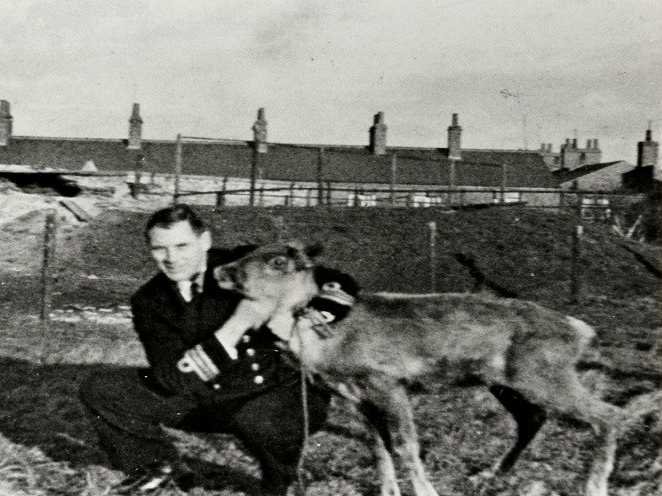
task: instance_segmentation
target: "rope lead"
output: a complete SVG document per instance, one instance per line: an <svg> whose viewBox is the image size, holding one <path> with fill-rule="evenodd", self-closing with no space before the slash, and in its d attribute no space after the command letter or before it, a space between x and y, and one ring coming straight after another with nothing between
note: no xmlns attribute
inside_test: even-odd
<svg viewBox="0 0 662 496"><path fill-rule="evenodd" d="M306 368L300 357L300 367L301 393L303 419L303 438L301 451L297 465L296 471L297 477L297 496L305 496L306 492L303 470L305 451L307 447L309 439L309 411L308 406L307 373ZM296 325L296 333L301 345L300 356L303 357L303 341L300 335L299 327Z"/></svg>

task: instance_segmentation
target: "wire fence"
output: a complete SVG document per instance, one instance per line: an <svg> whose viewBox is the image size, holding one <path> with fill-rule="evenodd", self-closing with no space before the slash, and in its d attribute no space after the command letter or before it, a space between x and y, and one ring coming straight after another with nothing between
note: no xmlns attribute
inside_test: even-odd
<svg viewBox="0 0 662 496"><path fill-rule="evenodd" d="M452 210L515 206L573 212L584 222L613 224L618 231L630 231L636 219L629 218L632 205L644 200L645 195L602 191L528 188L419 188L414 187L400 188L374 188L338 186L329 183L323 188L292 184L286 187L258 187L254 190L244 188L198 191L183 191L173 196L173 202L212 204L218 208L251 205L250 198L254 199L252 207L272 207L276 206L293 207L360 208L443 208Z"/></svg>
<svg viewBox="0 0 662 496"><path fill-rule="evenodd" d="M584 228L587 223L605 223L624 238L636 238L640 218L634 219L626 217L629 207L644 196L586 191L519 189L470 188L417 190L410 189L325 188L323 192L311 187L292 186L285 188L278 187L260 188L255 193L255 204L251 208L259 210L263 208L269 218L280 219L279 225L284 226L288 223L282 215L292 215L295 210L269 209L266 198L275 198L278 202L270 204L292 207L300 205L318 209L400 209L400 218L412 217L402 209L420 210L428 209L449 210L487 208L531 208L550 209L567 214L568 230L572 234L568 267L569 299L575 303L582 300L584 271L582 260ZM438 232L436 222L432 221L420 227L419 233L427 236L427 246L419 245L429 264L425 273L430 282L422 287L433 292L439 290L439 260L446 254L440 244L444 235ZM43 249L43 272L41 288L42 308L41 317L47 329L52 296L51 279L50 275L57 227L50 215L44 228ZM218 212L237 205L249 205L250 188L229 189L225 188L218 191L183 191L171 197L172 202L186 201L211 195L215 198ZM322 205L312 200L320 197L324 199ZM242 201L230 202L226 200L233 197ZM282 227L275 229L279 232L286 230ZM318 217L313 215L311 222Z"/></svg>

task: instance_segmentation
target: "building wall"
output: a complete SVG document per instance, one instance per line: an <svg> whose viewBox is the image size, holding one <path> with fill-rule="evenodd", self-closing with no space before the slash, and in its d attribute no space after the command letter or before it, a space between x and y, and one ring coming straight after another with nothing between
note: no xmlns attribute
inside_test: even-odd
<svg viewBox="0 0 662 496"><path fill-rule="evenodd" d="M601 191L614 191L622 188L622 174L633 169L633 165L625 161L621 161L614 164L572 180L562 183L561 187L567 189L572 188L576 185L579 189Z"/></svg>

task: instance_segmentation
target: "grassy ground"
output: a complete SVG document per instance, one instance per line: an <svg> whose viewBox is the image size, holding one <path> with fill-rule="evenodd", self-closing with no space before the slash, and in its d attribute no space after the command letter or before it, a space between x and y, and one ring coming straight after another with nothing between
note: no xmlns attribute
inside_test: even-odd
<svg viewBox="0 0 662 496"><path fill-rule="evenodd" d="M659 344L662 332L658 279L642 260L657 264L656 249L634 244L629 251L602 227L587 227L582 246L583 298L579 304L569 304L572 219L547 212L517 209L449 213L434 209L404 210L234 209L205 213L213 223L217 245L271 241L281 234L326 244L325 262L355 274L366 290L428 291L431 280L427 222L435 221L438 229L435 281L438 291L468 291L474 282L452 256L454 252L472 253L480 267L494 280L528 298L579 316L598 328L600 352L611 362L612 378L597 377L596 384L608 400L621 404L641 393L661 389L662 368ZM2 228L0 319L3 339L0 345L0 381L4 397L0 409L0 495L111 494L110 486L122 475L109 469L76 397L77 385L90 371L145 363L128 322L105 324L90 320L53 322L45 335L38 318L39 299L40 217L32 215ZM152 271L140 235L146 214L109 210L85 227L61 230L58 241L53 303L56 308L72 305L112 306L126 303L128 297ZM415 397L417 419L430 477L440 493L452 495L474 494L470 476L489 466L512 440L514 425L493 398L479 389L450 389L440 394ZM492 493L507 496L528 494L570 496L580 494L590 456L591 432L578 426L552 420L524 456L513 475L495 482ZM310 496L376 494L377 490L372 460L360 424L336 402L327 428L312 438L306 456L305 473ZM202 496L254 494L259 475L256 464L230 436L197 437L173 431L181 449L200 473L200 487L193 491ZM612 481L615 495L648 496L661 493L661 467L651 468L661 449L659 435L652 433L657 417L647 418L625 437Z"/></svg>

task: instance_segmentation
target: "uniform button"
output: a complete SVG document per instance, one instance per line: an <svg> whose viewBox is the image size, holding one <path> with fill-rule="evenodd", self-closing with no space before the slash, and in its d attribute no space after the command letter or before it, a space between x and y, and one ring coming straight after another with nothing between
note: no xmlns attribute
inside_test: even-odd
<svg viewBox="0 0 662 496"><path fill-rule="evenodd" d="M246 350L246 354L250 357L254 356L255 354L255 350L252 348L247 348Z"/></svg>
<svg viewBox="0 0 662 496"><path fill-rule="evenodd" d="M254 377L254 380L255 384L262 384L264 381L264 377L260 375L258 375Z"/></svg>
<svg viewBox="0 0 662 496"><path fill-rule="evenodd" d="M220 384L216 383L215 382L212 386L213 389L215 390L219 390L221 388Z"/></svg>
<svg viewBox="0 0 662 496"><path fill-rule="evenodd" d="M251 370L253 371L257 371L261 368L260 367L258 363L252 363L251 366Z"/></svg>
<svg viewBox="0 0 662 496"><path fill-rule="evenodd" d="M250 340L251 339L249 335L245 334L242 336L242 340L244 343L248 343Z"/></svg>

